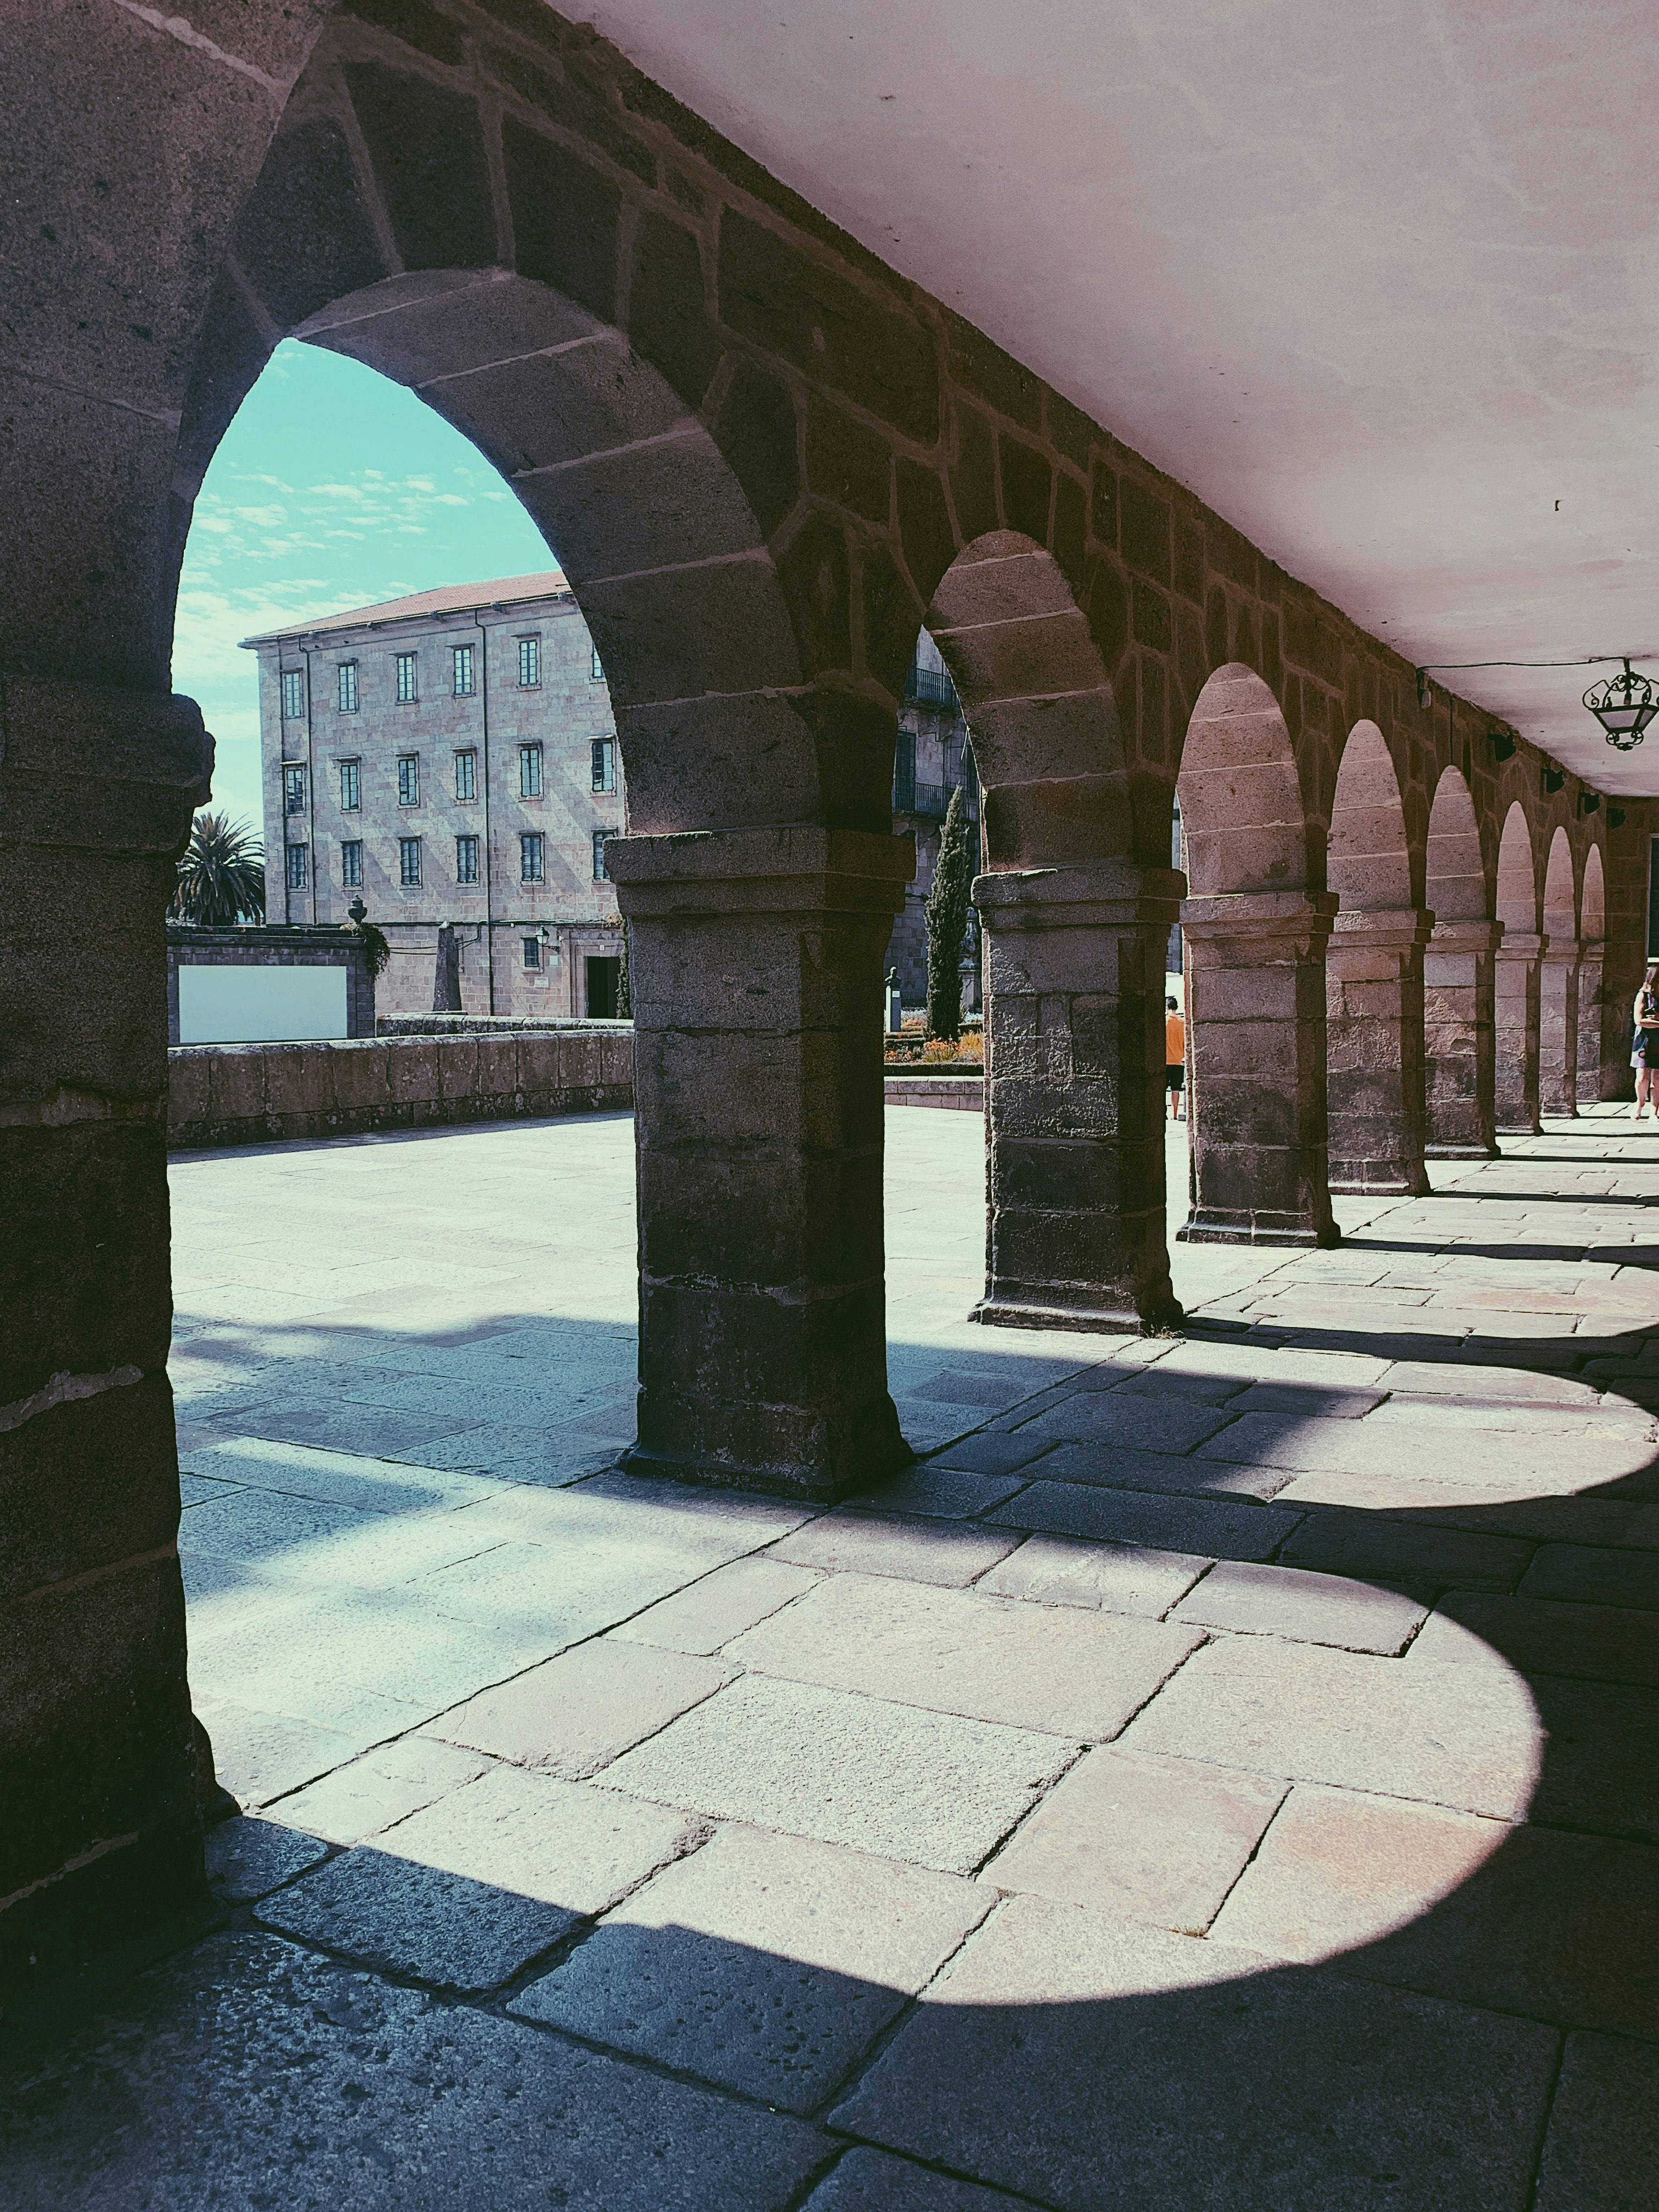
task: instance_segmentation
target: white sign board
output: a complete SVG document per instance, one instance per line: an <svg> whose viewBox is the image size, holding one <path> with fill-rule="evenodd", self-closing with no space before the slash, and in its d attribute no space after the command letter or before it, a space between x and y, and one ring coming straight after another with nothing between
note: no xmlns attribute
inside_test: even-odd
<svg viewBox="0 0 1659 2212"><path fill-rule="evenodd" d="M347 991L349 971L344 965L201 964L180 962L178 970L180 1044L343 1039L348 1036Z"/></svg>

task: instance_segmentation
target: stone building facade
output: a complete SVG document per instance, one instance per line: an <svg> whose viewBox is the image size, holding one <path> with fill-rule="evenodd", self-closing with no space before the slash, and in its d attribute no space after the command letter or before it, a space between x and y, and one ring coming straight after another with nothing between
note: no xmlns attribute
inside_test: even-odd
<svg viewBox="0 0 1659 2212"><path fill-rule="evenodd" d="M555 571L428 592L245 640L258 663L268 915L273 922L339 924L359 897L392 946L377 1003L388 1014L431 1010L438 926L455 926L462 1010L471 1013L610 1015L616 1012L620 937L615 893L604 872L604 843L625 826L622 765L608 688L593 641L563 576Z"/></svg>
<svg viewBox="0 0 1659 2212"><path fill-rule="evenodd" d="M916 844L916 873L906 890L904 909L896 916L888 956L907 1008L922 1006L927 995L927 931L924 911L937 863L943 823L952 791L962 786L975 851L978 853L981 832L979 788L969 732L952 679L935 641L924 629L907 676L898 719L893 787L893 834L910 835ZM975 914L971 919L963 952L964 1012L979 1012L981 935Z"/></svg>

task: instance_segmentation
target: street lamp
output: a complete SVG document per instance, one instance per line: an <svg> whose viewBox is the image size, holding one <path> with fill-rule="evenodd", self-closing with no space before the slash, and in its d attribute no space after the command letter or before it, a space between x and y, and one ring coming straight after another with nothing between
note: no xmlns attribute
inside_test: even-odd
<svg viewBox="0 0 1659 2212"><path fill-rule="evenodd" d="M1634 674L1629 659L1623 659L1623 674L1602 680L1583 693L1583 703L1602 725L1607 743L1622 751L1630 751L1643 741L1647 728L1659 712L1659 692L1648 678Z"/></svg>

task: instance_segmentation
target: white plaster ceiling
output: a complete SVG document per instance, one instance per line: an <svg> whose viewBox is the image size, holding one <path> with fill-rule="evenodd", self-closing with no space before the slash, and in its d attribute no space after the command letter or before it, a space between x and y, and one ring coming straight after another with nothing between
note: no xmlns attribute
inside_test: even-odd
<svg viewBox="0 0 1659 2212"><path fill-rule="evenodd" d="M587 0L582 12L647 72L902 272L947 301L1413 662L1536 660L1646 651L1659 678L1659 202L1650 95L1659 82L1659 6L1635 0ZM1578 701L1596 671L1449 672L1446 680L1608 792L1659 793L1659 727L1633 757L1615 755Z"/></svg>

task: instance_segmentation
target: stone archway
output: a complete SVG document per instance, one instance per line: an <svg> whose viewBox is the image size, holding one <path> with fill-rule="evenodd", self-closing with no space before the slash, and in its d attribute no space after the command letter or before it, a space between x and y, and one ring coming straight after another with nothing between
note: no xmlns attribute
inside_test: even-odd
<svg viewBox="0 0 1659 2212"><path fill-rule="evenodd" d="M1497 1127L1508 1132L1534 1133L1539 1131L1540 969L1544 940L1539 927L1539 894L1530 830L1523 807L1516 800L1505 816L1499 846L1497 874L1497 909L1503 933L1498 949L1495 995L1495 1092Z"/></svg>
<svg viewBox="0 0 1659 2212"><path fill-rule="evenodd" d="M1577 997L1577 1099L1593 1102L1617 1094L1605 1079L1604 1066L1610 1044L1619 1062L1626 1057L1623 1024L1604 1002L1603 943L1606 933L1605 876L1600 845L1591 842L1585 851L1581 898L1580 936L1582 950Z"/></svg>
<svg viewBox="0 0 1659 2212"><path fill-rule="evenodd" d="M1543 945L1540 974L1540 1110L1553 1115L1571 1117L1577 1114L1578 988L1582 947L1578 933L1577 885L1571 844L1565 827L1558 826L1552 838L1547 862L1543 900Z"/></svg>
<svg viewBox="0 0 1659 2212"><path fill-rule="evenodd" d="M1249 667L1230 663L1208 678L1193 708L1177 779L1190 892L1180 913L1188 953L1188 1013L1193 1093L1189 1104L1192 1206L1182 1240L1297 1245L1336 1243L1329 1201L1327 1161L1325 958L1338 897L1313 887L1312 839L1288 729L1271 690Z"/></svg>
<svg viewBox="0 0 1659 2212"><path fill-rule="evenodd" d="M1334 789L1328 858L1328 885L1340 902L1327 960L1328 1085L1331 1187L1385 1194L1420 1194L1429 1187L1425 1170L1424 951L1432 919L1417 901L1399 781L1386 740L1376 722L1357 722L1344 749Z"/></svg>
<svg viewBox="0 0 1659 2212"><path fill-rule="evenodd" d="M975 540L940 578L927 618L971 726L983 798L988 866L974 888L988 946L986 1097L988 1158L988 1282L976 1318L1003 1325L1113 1329L1165 1327L1181 1316L1169 1282L1162 1112L1164 950L1178 897L1179 877L1135 860L1128 780L1112 688L1097 639L1054 555L1020 533L1003 531Z"/></svg>
<svg viewBox="0 0 1659 2212"><path fill-rule="evenodd" d="M1434 1158L1497 1158L1494 1092L1494 951L1502 933L1495 920L1477 816L1468 784L1455 765L1443 772L1435 793L1428 824L1425 899L1434 923L1425 963L1427 1153Z"/></svg>

